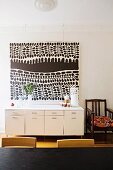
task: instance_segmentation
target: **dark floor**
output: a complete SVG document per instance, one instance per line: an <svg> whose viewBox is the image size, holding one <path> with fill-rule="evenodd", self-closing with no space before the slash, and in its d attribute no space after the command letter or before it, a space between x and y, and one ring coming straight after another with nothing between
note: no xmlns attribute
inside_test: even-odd
<svg viewBox="0 0 113 170"><path fill-rule="evenodd" d="M113 144L113 133L106 133L108 134L102 133L95 133L94 135L94 139L96 144ZM80 139L82 136L42 136L44 137L38 136L38 138L37 136L38 140L50 140L48 139L55 141L53 140L64 139ZM86 138L87 139L91 138L91 135L89 134L85 134L82 138Z"/></svg>
<svg viewBox="0 0 113 170"><path fill-rule="evenodd" d="M95 143L100 143L105 144L103 143L108 144L113 144L113 133L106 133L108 134L102 133L95 133L94 135ZM85 138L91 138L90 134L85 134Z"/></svg>

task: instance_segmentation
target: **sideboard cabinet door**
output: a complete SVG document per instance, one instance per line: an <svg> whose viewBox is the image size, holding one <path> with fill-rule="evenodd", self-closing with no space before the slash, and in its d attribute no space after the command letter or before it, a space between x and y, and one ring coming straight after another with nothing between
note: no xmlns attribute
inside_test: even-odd
<svg viewBox="0 0 113 170"><path fill-rule="evenodd" d="M18 112L20 111L9 110L11 111L6 111L6 115L5 126L5 132L6 134L17 135L24 135L24 115L21 115L24 113L22 111Z"/></svg>
<svg viewBox="0 0 113 170"><path fill-rule="evenodd" d="M84 135L84 111L65 111L64 118L64 135L80 135L80 136Z"/></svg>
<svg viewBox="0 0 113 170"><path fill-rule="evenodd" d="M63 111L45 111L45 135L63 135Z"/></svg>
<svg viewBox="0 0 113 170"><path fill-rule="evenodd" d="M44 111L40 111L36 110L37 111L30 110L32 111L26 110L26 114L25 125L25 134L28 135L44 135Z"/></svg>

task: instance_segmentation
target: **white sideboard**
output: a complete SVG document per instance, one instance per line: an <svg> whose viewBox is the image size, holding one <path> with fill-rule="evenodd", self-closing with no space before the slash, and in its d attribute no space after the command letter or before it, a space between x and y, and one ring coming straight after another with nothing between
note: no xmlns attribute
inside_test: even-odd
<svg viewBox="0 0 113 170"><path fill-rule="evenodd" d="M9 135L46 135L50 136L63 135L76 135L80 136L84 135L84 112L83 108L79 107L63 107L59 105L38 105L38 106L31 108L9 108L5 109L5 133Z"/></svg>

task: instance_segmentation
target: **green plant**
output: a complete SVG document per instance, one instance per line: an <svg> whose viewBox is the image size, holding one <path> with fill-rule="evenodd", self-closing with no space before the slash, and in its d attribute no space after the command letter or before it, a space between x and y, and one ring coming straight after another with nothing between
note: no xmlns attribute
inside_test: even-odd
<svg viewBox="0 0 113 170"><path fill-rule="evenodd" d="M24 89L27 95L31 94L30 95L32 94L35 87L36 87L33 83L29 83L25 85L24 84Z"/></svg>

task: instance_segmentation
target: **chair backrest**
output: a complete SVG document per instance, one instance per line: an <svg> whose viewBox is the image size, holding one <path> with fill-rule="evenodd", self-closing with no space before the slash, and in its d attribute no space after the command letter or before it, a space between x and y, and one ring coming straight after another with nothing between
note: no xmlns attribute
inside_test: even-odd
<svg viewBox="0 0 113 170"><path fill-rule="evenodd" d="M64 139L60 140L57 140L57 144L58 148L74 147L87 147L94 146L94 139Z"/></svg>
<svg viewBox="0 0 113 170"><path fill-rule="evenodd" d="M34 137L6 137L2 138L2 147L26 147L35 148L36 146L36 138Z"/></svg>
<svg viewBox="0 0 113 170"><path fill-rule="evenodd" d="M106 116L107 112L106 114L106 110L107 106L106 99L87 99L85 100L85 104L86 112L88 107L93 113L94 111L96 115L99 116L102 114Z"/></svg>

